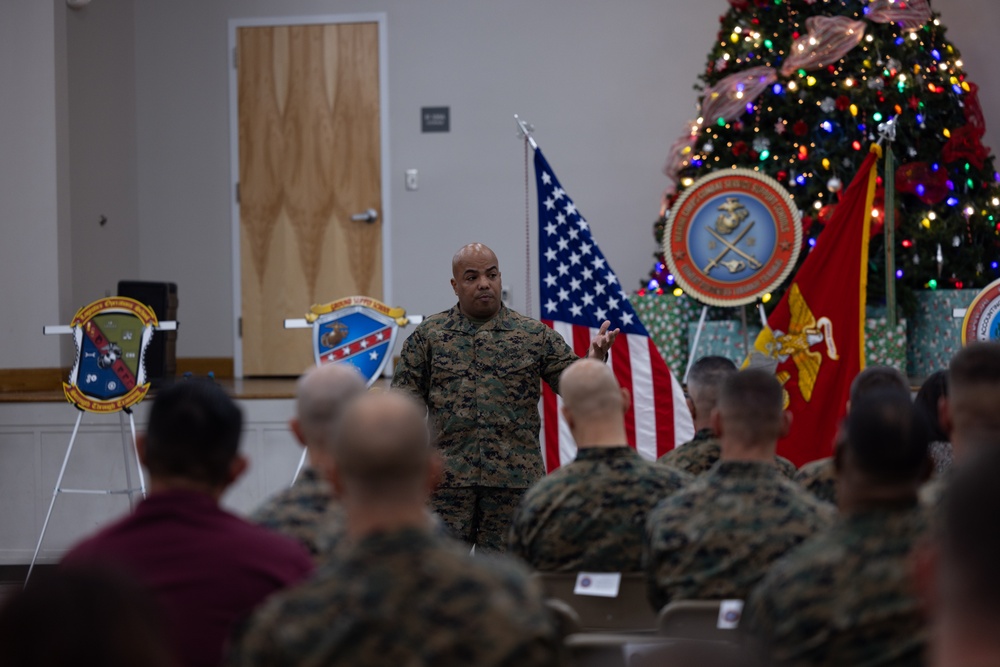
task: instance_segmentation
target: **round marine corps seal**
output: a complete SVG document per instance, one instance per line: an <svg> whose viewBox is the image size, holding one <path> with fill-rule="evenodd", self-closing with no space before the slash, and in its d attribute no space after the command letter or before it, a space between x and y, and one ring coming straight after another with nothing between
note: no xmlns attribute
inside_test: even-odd
<svg viewBox="0 0 1000 667"><path fill-rule="evenodd" d="M962 326L962 345L979 341L995 341L1000 340L1000 280L995 280L978 293L966 311Z"/></svg>
<svg viewBox="0 0 1000 667"><path fill-rule="evenodd" d="M719 306L736 306L752 302L776 288L789 274L797 261L802 239L799 211L787 191L776 180L752 170L736 169L716 172L700 179L687 189L671 210L664 234L664 254L671 272L680 286L703 303Z"/></svg>

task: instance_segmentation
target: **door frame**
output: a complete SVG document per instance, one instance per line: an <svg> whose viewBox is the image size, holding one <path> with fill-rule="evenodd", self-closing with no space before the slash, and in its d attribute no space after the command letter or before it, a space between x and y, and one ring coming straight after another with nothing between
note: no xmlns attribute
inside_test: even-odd
<svg viewBox="0 0 1000 667"><path fill-rule="evenodd" d="M388 60L387 15L382 13L371 13L251 18L236 18L228 20L229 96L230 145L230 185L233 303L232 313L233 361L234 377L243 378L243 351L240 323L242 312L240 234L240 206L236 194L239 177L238 80L238 74L233 57L237 44L237 32L240 27L271 27L295 25L372 23L378 24L381 190L383 302L392 304L391 219L389 147ZM303 312L310 305L304 303Z"/></svg>

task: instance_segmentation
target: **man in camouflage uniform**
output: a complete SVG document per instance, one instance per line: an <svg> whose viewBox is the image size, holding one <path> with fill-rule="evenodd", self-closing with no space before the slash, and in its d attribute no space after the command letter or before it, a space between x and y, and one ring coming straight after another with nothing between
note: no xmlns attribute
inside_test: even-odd
<svg viewBox="0 0 1000 667"><path fill-rule="evenodd" d="M262 606L235 642L229 664L249 667L279 665L375 666L430 665L438 667L519 665L528 667L559 664L561 643L542 603L540 592L520 566L502 556L472 558L463 544L438 536L424 505L441 472L441 461L431 444L424 420L424 407L406 395L392 392L363 395L347 408L337 428L332 455L337 464L327 474L345 508L347 543L338 548L307 583L274 597Z"/></svg>
<svg viewBox="0 0 1000 667"><path fill-rule="evenodd" d="M812 498L778 471L773 462L777 439L788 431L788 415L782 409L782 388L773 375L764 370L744 370L728 378L721 388L717 410L713 414L713 429L721 435L721 460L711 470L659 504L648 516L644 560L649 583L649 600L657 611L672 600L745 598L773 561L832 521L833 508Z"/></svg>
<svg viewBox="0 0 1000 667"><path fill-rule="evenodd" d="M965 457L982 447L1000 444L1000 342L976 342L963 347L950 361L948 373L949 393L940 404L940 420L942 428L949 434L956 465L962 465ZM951 475L946 474L929 481L921 491L921 499L928 505L935 506L940 504L944 491L950 483Z"/></svg>
<svg viewBox="0 0 1000 667"><path fill-rule="evenodd" d="M542 323L509 310L501 301L501 276L496 255L483 244L470 244L460 249L453 258L451 283L458 300L456 307L428 318L405 341L391 386L408 391L427 405L430 421L445 463L443 483L432 498L432 507L458 538L477 546L477 551L503 551L511 516L525 490L545 473L538 439L540 378L558 392L559 374L578 358L560 335ZM619 330L609 331L607 321L592 341L588 357L604 360Z"/></svg>
<svg viewBox="0 0 1000 667"><path fill-rule="evenodd" d="M310 369L300 377L296 390L296 415L289 422L290 429L300 444L306 448L308 464L293 486L280 492L265 502L251 515L250 520L274 531L285 534L301 542L315 559L336 541L336 534L342 523L340 508L319 468L324 459L325 443L329 436L329 431L344 404L365 391L366 384L353 365L331 364Z"/></svg>
<svg viewBox="0 0 1000 667"><path fill-rule="evenodd" d="M915 413L908 395L891 388L867 393L864 400L855 404L847 419L845 439L834 455L839 483L839 518L832 527L816 535L775 564L753 592L744 611L743 622L767 665L849 665L886 666L923 665L926 635L921 603L915 595L910 577L911 552L924 535L928 524L925 510L918 504L917 489L931 475L932 465L928 449L930 432L924 415Z"/></svg>
<svg viewBox="0 0 1000 667"><path fill-rule="evenodd" d="M849 413L852 404L859 404L867 394L882 389L897 389L910 396L910 387L906 378L895 368L888 366L870 366L859 373L852 382L846 408ZM794 480L819 500L837 505L836 477L833 457L827 457L804 464L795 475Z"/></svg>
<svg viewBox="0 0 1000 667"><path fill-rule="evenodd" d="M997 482L1000 477L1000 440L967 443L972 445L956 469L951 469L949 487L935 518L932 540L924 546L917 570L921 591L926 600L930 626L930 644L928 664L932 667L979 667L1000 664L1000 570L997 566L1000 561L1000 486Z"/></svg>
<svg viewBox="0 0 1000 667"><path fill-rule="evenodd" d="M512 521L509 549L538 571L569 571L640 572L644 526L647 513L655 504L681 487L690 477L684 473L643 460L627 443L624 418L630 399L629 392L619 386L612 370L597 360L581 359L566 369L560 380L563 402L562 412L578 448L577 459L537 482L525 495Z"/></svg>
<svg viewBox="0 0 1000 667"><path fill-rule="evenodd" d="M711 427L711 414L716 406L720 387L727 378L737 372L735 364L724 356L707 356L699 359L690 367L687 379L686 401L693 418L696 433L693 439L661 456L657 462L697 476L709 471L720 458L720 443ZM775 463L783 474L790 479L796 474L796 467L791 461L775 455Z"/></svg>

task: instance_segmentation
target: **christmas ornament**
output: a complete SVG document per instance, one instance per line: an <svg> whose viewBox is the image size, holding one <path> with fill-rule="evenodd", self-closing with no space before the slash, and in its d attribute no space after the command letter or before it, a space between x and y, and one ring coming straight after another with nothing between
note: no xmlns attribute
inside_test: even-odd
<svg viewBox="0 0 1000 667"><path fill-rule="evenodd" d="M822 100L820 104L820 108L824 113L829 114L833 112L837 108L836 103L834 99L830 97L827 97Z"/></svg>
<svg viewBox="0 0 1000 667"><path fill-rule="evenodd" d="M759 136L754 139L752 144L753 150L759 153L769 149L770 145L770 140L765 137L759 137Z"/></svg>
<svg viewBox="0 0 1000 667"><path fill-rule="evenodd" d="M837 193L842 189L843 185L842 181L837 177L831 177L827 182L827 189L832 193Z"/></svg>

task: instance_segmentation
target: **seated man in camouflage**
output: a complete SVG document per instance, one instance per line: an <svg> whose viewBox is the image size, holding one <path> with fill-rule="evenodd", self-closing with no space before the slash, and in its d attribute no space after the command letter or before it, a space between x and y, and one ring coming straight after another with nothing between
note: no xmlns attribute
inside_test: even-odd
<svg viewBox="0 0 1000 667"><path fill-rule="evenodd" d="M832 521L832 507L817 501L779 472L773 462L777 439L787 432L790 417L783 409L782 388L771 373L754 369L733 374L722 386L712 425L721 438L721 459L716 466L661 503L648 515L644 561L649 583L649 600L657 611L672 600L745 598L773 561Z"/></svg>
<svg viewBox="0 0 1000 667"><path fill-rule="evenodd" d="M718 439L711 427L711 414L716 406L720 387L726 379L737 372L735 364L723 356L707 356L699 359L691 366L687 380L687 404L693 418L696 434L692 440L668 452L659 458L657 462L697 476L707 472L720 458L720 448ZM775 455L775 462L781 472L790 479L796 474L796 467L791 461Z"/></svg>
<svg viewBox="0 0 1000 667"><path fill-rule="evenodd" d="M1000 439L975 443L974 451L967 451L954 474L933 529L933 538L919 560L918 579L927 604L930 627L930 646L927 664L933 667L982 667L1000 664L1000 571L997 566L1000 561L1000 487Z"/></svg>
<svg viewBox="0 0 1000 667"><path fill-rule="evenodd" d="M332 461L328 477L345 510L347 543L338 548L307 583L276 597L260 608L236 644L229 661L236 665L314 665L363 667L370 666L431 665L438 667L516 665L529 667L558 664L561 643L542 603L540 592L518 564L502 557L470 557L467 546L439 536L425 508L440 475L443 466L430 441L423 406L402 393L365 394L346 407L333 438Z"/></svg>
<svg viewBox="0 0 1000 667"><path fill-rule="evenodd" d="M949 394L940 403L940 423L950 437L955 464L961 467L965 458L983 446L992 446L1000 444L1000 342L979 342L970 344L960 350L951 360L948 372ZM946 474L936 478L925 485L921 492L921 500L930 505L938 505L952 475Z"/></svg>
<svg viewBox="0 0 1000 667"><path fill-rule="evenodd" d="M574 571L641 572L643 532L647 513L658 502L678 489L691 478L683 472L643 460L627 443L624 418L630 399L629 392L619 386L611 368L598 361L585 359L575 362L563 372L560 381L563 403L562 411L578 448L577 458L541 480L528 490L514 516L510 536L509 550L539 571Z"/></svg>
<svg viewBox="0 0 1000 667"><path fill-rule="evenodd" d="M332 497L331 489L319 469L330 427L339 414L343 405L366 390L365 382L353 366L341 364L330 364L308 370L299 380L296 389L296 415L289 421L290 430L306 450L309 464L293 486L275 495L258 508L249 519L254 522L300 541L315 558L332 545L336 529L329 524L342 522L332 515L341 515L339 505Z"/></svg>
<svg viewBox="0 0 1000 667"><path fill-rule="evenodd" d="M838 479L839 518L831 528L816 535L775 564L753 592L744 611L743 623L768 665L922 665L926 635L922 609L909 577L911 552L927 530L926 511L918 504L918 488L931 475L932 463L928 449L930 432L925 416L914 409L908 395L893 388L867 393L864 400L854 404L846 422L845 438L833 457Z"/></svg>
<svg viewBox="0 0 1000 667"><path fill-rule="evenodd" d="M859 373L852 382L846 408L849 413L852 404L858 404L871 392L882 389L897 389L910 396L910 387L908 381L897 369L887 366L870 366ZM833 457L825 457L803 465L793 479L809 492L822 501L835 505L837 504L836 488L836 478Z"/></svg>

